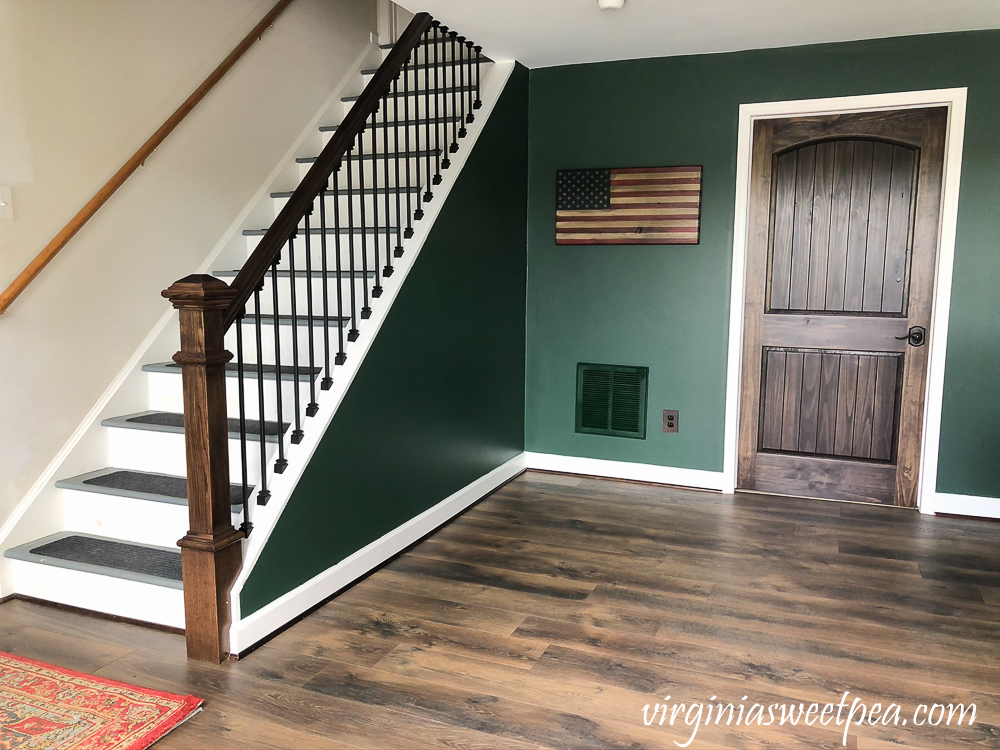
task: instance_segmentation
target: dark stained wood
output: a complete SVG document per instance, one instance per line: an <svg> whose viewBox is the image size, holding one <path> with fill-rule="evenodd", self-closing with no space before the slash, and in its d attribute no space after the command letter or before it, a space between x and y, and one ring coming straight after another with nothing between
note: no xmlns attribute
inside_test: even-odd
<svg viewBox="0 0 1000 750"><path fill-rule="evenodd" d="M835 453L835 443L837 419L837 408L839 392L840 360L840 355L831 353L823 353L821 374L820 395L818 404L817 429L815 453L831 455Z"/></svg>
<svg viewBox="0 0 1000 750"><path fill-rule="evenodd" d="M836 496L850 501L892 504L895 484L895 467L889 464L875 463L862 463L842 458L761 453L758 458L758 486L772 492L783 494L822 497ZM808 485L802 481L803 477L808 477Z"/></svg>
<svg viewBox="0 0 1000 750"><path fill-rule="evenodd" d="M823 309L830 311L844 311L846 279L854 154L854 141L836 141L833 173L833 192L831 198L829 244L825 302Z"/></svg>
<svg viewBox="0 0 1000 750"><path fill-rule="evenodd" d="M850 216L848 234L848 248L846 265L844 310L859 311L863 309L864 286L869 225L872 172L874 145L871 141L863 140L855 143L852 177L852 186Z"/></svg>
<svg viewBox="0 0 1000 750"><path fill-rule="evenodd" d="M813 213L815 182L816 146L806 146L798 151L794 199L794 211L792 231L793 238L789 272L790 282L788 308L798 310L807 308L809 286L810 262L813 234Z"/></svg>
<svg viewBox="0 0 1000 750"><path fill-rule="evenodd" d="M901 313L904 308L907 254L909 249L914 181L916 177L914 151L896 146L894 150L887 225L886 254L884 269L882 300L882 311L888 313Z"/></svg>
<svg viewBox="0 0 1000 750"><path fill-rule="evenodd" d="M786 360L786 353L782 351L768 351L766 353L766 366L765 371L766 379L762 397L763 407L763 421L761 427L761 449L780 449L782 442L782 426L783 420Z"/></svg>
<svg viewBox="0 0 1000 750"><path fill-rule="evenodd" d="M182 549L186 641L189 658L218 663L227 658L229 649L230 590L242 564L241 543L244 534L232 526L228 447L229 433L227 413L225 365L232 359L232 354L225 350L223 316L236 293L226 283L208 275L192 275L178 281L162 293L179 310L181 349L172 359L182 366L189 521L189 532L177 543Z"/></svg>
<svg viewBox="0 0 1000 750"><path fill-rule="evenodd" d="M792 258L794 241L794 229L797 169L798 165L798 153L794 152L778 157L776 161L771 274L771 289L769 309L776 310L784 310L789 308Z"/></svg>
<svg viewBox="0 0 1000 750"><path fill-rule="evenodd" d="M766 492L788 492L772 484L762 484L755 451L881 461L896 467L895 503L908 508L916 504L923 402L927 373L927 347L912 347L904 337L915 324L929 329L936 251L947 110L927 109L777 119L755 124L751 180L745 296L737 487ZM867 488L839 490L826 476L828 464L815 463L813 480L808 461L794 461L799 494L839 499L873 495ZM859 478L863 485L873 470L858 466ZM778 470L782 486L788 486L794 475ZM852 478L838 469L840 480L849 484Z"/></svg>
<svg viewBox="0 0 1000 750"><path fill-rule="evenodd" d="M822 362L823 354L819 352L808 352L803 354L798 445L798 450L807 453L815 453L816 449L819 415L819 399L820 395Z"/></svg>
<svg viewBox="0 0 1000 750"><path fill-rule="evenodd" d="M787 351L786 356L784 398L782 421L782 430L781 449L787 451L798 451L799 424L802 388L802 368L803 356L801 351Z"/></svg>
<svg viewBox="0 0 1000 750"><path fill-rule="evenodd" d="M917 703L976 703L974 726L851 726L847 748L992 747L1000 729L1000 652L992 648L1000 615L1000 536L995 522L922 516L902 509L759 495L724 495L656 486L528 472L239 661L216 664L186 660L184 637L17 600L0 604L0 650L159 690L200 695L206 708L157 743L157 748L511 748L663 748L688 740L689 726L644 726L641 709L670 695L680 703L717 698L738 703L837 702L845 689L867 701L899 702L910 714ZM692 748L840 748L843 728L815 726L702 726Z"/></svg>
<svg viewBox="0 0 1000 750"><path fill-rule="evenodd" d="M830 252L834 187L834 172L837 141L829 141L816 145L814 195L812 199L812 213L811 242L807 298L804 309L813 310L825 310L828 279L828 265Z"/></svg>

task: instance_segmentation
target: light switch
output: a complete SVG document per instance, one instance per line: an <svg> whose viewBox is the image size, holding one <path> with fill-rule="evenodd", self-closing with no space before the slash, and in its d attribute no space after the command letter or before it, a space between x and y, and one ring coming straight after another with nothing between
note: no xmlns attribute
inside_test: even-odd
<svg viewBox="0 0 1000 750"><path fill-rule="evenodd" d="M12 196L12 190L10 186L0 186L0 220L13 220L14 216Z"/></svg>

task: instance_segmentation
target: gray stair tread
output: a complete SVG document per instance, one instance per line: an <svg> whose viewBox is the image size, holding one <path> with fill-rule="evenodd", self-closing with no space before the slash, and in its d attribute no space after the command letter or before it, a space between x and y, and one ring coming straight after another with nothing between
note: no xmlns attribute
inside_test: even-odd
<svg viewBox="0 0 1000 750"><path fill-rule="evenodd" d="M467 85L461 86L453 87L442 87L437 89L438 95L446 93L459 92L466 92L474 90L474 86ZM351 96L342 97L341 101L346 103L356 101L360 98L360 94ZM407 96L422 96L426 93L422 90L418 89L406 93ZM404 96L403 92L400 92L399 96ZM431 91L431 97L435 93Z"/></svg>
<svg viewBox="0 0 1000 750"><path fill-rule="evenodd" d="M415 150L372 154L367 152L361 156L354 154L349 157L352 161L357 161L360 157L366 160L388 158L393 159L397 158L433 156L437 155L441 149L423 149L421 150ZM301 164L312 163L316 161L318 157L296 157L295 162ZM346 187L340 191L346 195Z"/></svg>
<svg viewBox="0 0 1000 750"><path fill-rule="evenodd" d="M120 578L177 589L182 588L181 555L179 550L117 540L76 532L60 532L5 551L5 558L20 560Z"/></svg>
<svg viewBox="0 0 1000 750"><path fill-rule="evenodd" d="M451 122L452 118L435 117L433 118L411 118L407 120L398 122L398 124L411 125L436 124L444 122ZM374 123L369 123L366 127L382 128L388 125L393 125L397 124L395 121L377 121ZM319 127L320 132L335 132L339 127L339 125L330 125Z"/></svg>
<svg viewBox="0 0 1000 750"><path fill-rule="evenodd" d="M213 275L219 278L229 278L234 277L238 274L239 269L234 270L225 270L213 271ZM342 270L339 272L334 269L327 269L326 276L332 278L339 276L345 278L350 277L352 272L348 270ZM365 272L360 270L353 271L354 278L371 278L375 275L374 271ZM290 270L286 269L278 269L277 274L279 278L290 278ZM305 278L307 275L307 270L297 269L295 273L296 278ZM321 277L324 273L318 269L313 269L310 275L314 277Z"/></svg>
<svg viewBox="0 0 1000 750"><path fill-rule="evenodd" d="M341 227L338 229L331 227L326 227L326 234L352 234L351 229L347 227ZM262 236L266 234L267 229L246 229L241 232L245 236ZM356 225L353 229L353 234L359 234L366 233L370 234L375 232L374 226L362 227ZM320 228L316 227L310 227L310 235L316 235L320 234ZM378 233L383 234L388 230L385 226L378 227ZM398 232L397 227L389 227L388 231L393 232ZM301 229L299 233L304 233Z"/></svg>
<svg viewBox="0 0 1000 750"><path fill-rule="evenodd" d="M59 488L90 492L178 505L187 505L187 478L157 473L120 469L110 467L56 481L55 486ZM242 485L230 484L231 504L235 506L242 504Z"/></svg>
<svg viewBox="0 0 1000 750"><path fill-rule="evenodd" d="M388 188L382 187L375 189L369 187L364 189L363 194L370 195L376 193L383 196L386 192L395 193L396 189L392 187ZM294 191L277 191L270 193L270 198L289 198L293 195ZM412 186L408 188L400 186L399 190L402 194L408 191L412 193L418 193L423 189L419 186ZM346 188L339 190L341 196L347 196ZM332 188L327 190L328 197L334 197ZM352 194L359 194L363 191L355 189Z"/></svg>
<svg viewBox="0 0 1000 750"><path fill-rule="evenodd" d="M184 433L184 414L178 413L150 410L141 412L109 418L102 421L102 425L108 427L135 429L180 434ZM277 442L279 427L278 422L264 421L265 442ZM257 441L260 435L260 423L256 420L246 419L247 439ZM238 418L228 418L229 435L230 439L240 439L240 423ZM283 423L279 432L284 433L289 427L289 423Z"/></svg>
<svg viewBox="0 0 1000 750"><path fill-rule="evenodd" d="M324 324L324 321L328 321L331 327L345 327L350 324L350 317L339 317L332 316L325 318L319 315L313 315L313 326L320 326ZM296 324L300 326L307 326L310 322L304 312L299 312L296 316ZM281 314L277 316L277 321L279 325L291 325L292 321L292 315ZM275 316L268 314L262 314L260 317L263 325L274 325ZM256 316L252 313L247 313L243 321L248 324L254 324Z"/></svg>
<svg viewBox="0 0 1000 750"><path fill-rule="evenodd" d="M182 371L181 366L174 362L145 363L141 370L148 372L175 374L180 375ZM298 381L307 382L321 374L323 368L317 367L311 369L307 367L299 367ZM254 379L258 378L258 369L255 363L243 363L243 374L245 378ZM294 367L285 365L281 367L281 377L283 381L291 381L295 379ZM262 366L264 380L275 380L276 365L266 364ZM227 377L235 378L238 374L240 365L234 362L230 362L225 365Z"/></svg>
<svg viewBox="0 0 1000 750"><path fill-rule="evenodd" d="M433 70L435 67L442 68L446 66L450 66L452 61L448 60L440 60L436 63L432 62L422 62L408 65L407 68L411 70L415 69L422 70L429 69ZM361 71L361 75L368 76L373 75L377 72L378 68L366 68ZM456 58L456 63L468 65L470 57L467 54L464 59ZM481 55L479 59L480 64L491 63L491 59ZM471 60L474 68L476 58L472 55ZM391 44L389 47L384 46L380 46L380 49L386 49L391 48Z"/></svg>

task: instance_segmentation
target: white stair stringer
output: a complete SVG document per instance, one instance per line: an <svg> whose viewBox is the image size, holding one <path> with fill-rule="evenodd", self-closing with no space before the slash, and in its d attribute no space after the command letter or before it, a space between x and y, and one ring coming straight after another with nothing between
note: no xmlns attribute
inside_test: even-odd
<svg viewBox="0 0 1000 750"><path fill-rule="evenodd" d="M308 421L312 427L299 445L288 445L286 452L289 464L283 474L268 473L268 486L271 496L267 506L254 506L250 515L255 529L243 544L243 565L231 593L232 623L230 630L230 648L234 654L243 651L369 570L345 569L344 576L317 576L323 580L303 597L285 598L242 619L240 608L240 594L285 507L349 388L417 257L496 104L515 66L514 62L492 62L484 73L480 95L483 107L475 112L475 121L467 126L467 135L460 143L460 150L450 155L452 167L442 172L442 182L434 187L434 200L423 205L424 218L414 223L414 235L403 243L404 255L394 261L395 272L383 281L383 295L372 303L372 315L359 329L359 338L349 347L346 363L335 370L333 386L319 397L319 412ZM401 550L407 543L398 549L387 547L377 565Z"/></svg>

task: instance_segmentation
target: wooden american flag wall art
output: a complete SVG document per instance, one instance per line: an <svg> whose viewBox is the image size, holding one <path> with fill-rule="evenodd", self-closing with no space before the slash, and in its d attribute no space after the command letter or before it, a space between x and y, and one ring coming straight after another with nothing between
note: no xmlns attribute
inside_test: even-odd
<svg viewBox="0 0 1000 750"><path fill-rule="evenodd" d="M570 245L698 244L700 233L700 205L702 181L702 166L642 168L558 170L557 178L556 245Z"/></svg>

